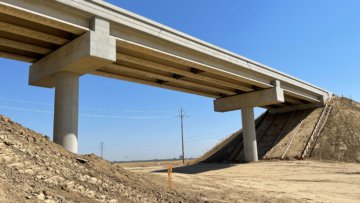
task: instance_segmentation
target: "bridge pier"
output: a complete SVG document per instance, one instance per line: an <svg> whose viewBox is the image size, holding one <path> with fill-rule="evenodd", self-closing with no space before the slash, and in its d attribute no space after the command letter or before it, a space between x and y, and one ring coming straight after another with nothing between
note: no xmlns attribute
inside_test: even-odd
<svg viewBox="0 0 360 203"><path fill-rule="evenodd" d="M241 110L242 118L243 135L244 153L246 162L258 162L258 155L256 135L255 121L254 116L254 107L258 106L260 107L282 103L285 101L284 94L284 90L280 86L280 81L273 81L273 88L266 89L233 96L224 98L216 99L214 102L214 107L215 111L220 112L224 112L236 110Z"/></svg>
<svg viewBox="0 0 360 203"><path fill-rule="evenodd" d="M254 112L253 107L245 107L241 109L242 118L243 136L244 149L245 161L248 162L257 162L258 160L258 152L257 147L256 132L255 125Z"/></svg>
<svg viewBox="0 0 360 203"><path fill-rule="evenodd" d="M79 88L79 75L74 73L66 72L60 72L55 75L55 97L54 120L54 125L53 136L54 142L62 146L67 150L74 153L77 153L78 147L78 110Z"/></svg>
<svg viewBox="0 0 360 203"><path fill-rule="evenodd" d="M31 65L29 76L29 84L32 85L51 88L55 87L54 131L53 138L54 142L62 146L69 151L77 154L78 148L78 109L79 87L79 77L83 75L115 62L116 60L116 39L110 35L110 22L95 16L90 23L92 29L38 61Z"/></svg>

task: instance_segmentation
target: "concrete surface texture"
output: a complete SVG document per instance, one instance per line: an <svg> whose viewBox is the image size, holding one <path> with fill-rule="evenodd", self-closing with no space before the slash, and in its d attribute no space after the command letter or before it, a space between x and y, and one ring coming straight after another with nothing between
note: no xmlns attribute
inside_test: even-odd
<svg viewBox="0 0 360 203"><path fill-rule="evenodd" d="M285 102L284 93L283 89L280 86L280 81L274 81L273 83L274 87L267 89L244 94L217 99L214 102L214 107L215 111L220 112L224 112L236 110L251 107L262 107L266 106L271 105L281 104Z"/></svg>
<svg viewBox="0 0 360 203"><path fill-rule="evenodd" d="M256 136L255 125L254 116L254 112L253 107L246 107L241 110L242 116L243 136L244 149L245 159L246 162L254 162L258 161L258 153Z"/></svg>
<svg viewBox="0 0 360 203"><path fill-rule="evenodd" d="M66 72L58 72L55 77L55 97L54 130L54 142L62 146L67 150L74 153L77 153L78 141L78 119L79 87L79 75L74 73Z"/></svg>

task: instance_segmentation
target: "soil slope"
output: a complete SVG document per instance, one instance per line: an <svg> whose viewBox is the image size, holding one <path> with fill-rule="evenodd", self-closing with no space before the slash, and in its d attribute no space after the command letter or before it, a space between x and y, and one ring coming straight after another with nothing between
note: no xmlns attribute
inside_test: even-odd
<svg viewBox="0 0 360 203"><path fill-rule="evenodd" d="M260 116L256 121L256 128L259 159L285 159L294 158L299 159L313 131L324 108L318 108L284 113L280 114L272 114L267 112ZM360 104L349 99L336 97L329 102L332 107L329 117L315 144L314 148L309 158L353 162L360 162ZM244 162L244 156L242 138L242 129L218 144L203 156L196 161L198 162Z"/></svg>
<svg viewBox="0 0 360 203"><path fill-rule="evenodd" d="M52 143L49 139L39 134L27 129L5 117L0 115L0 202L114 202L201 202L201 200L192 195L170 191L138 174L134 174L93 155L80 156L69 152L56 144Z"/></svg>
<svg viewBox="0 0 360 203"><path fill-rule="evenodd" d="M331 101L331 105L334 107L323 130L317 142L311 155L312 158L317 159L335 160L339 161L354 162L360 162L360 104L352 100L345 98L339 98Z"/></svg>

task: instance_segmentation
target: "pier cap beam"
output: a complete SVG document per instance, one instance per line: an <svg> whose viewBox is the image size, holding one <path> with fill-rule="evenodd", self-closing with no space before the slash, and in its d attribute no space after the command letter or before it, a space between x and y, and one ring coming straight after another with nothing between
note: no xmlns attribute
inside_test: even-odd
<svg viewBox="0 0 360 203"><path fill-rule="evenodd" d="M280 82L278 81L273 82L274 86L273 88L257 91L252 92L244 94L217 99L214 102L214 108L216 112L224 112L242 109L243 108L250 107L263 106L277 104L285 102L284 93L284 92L282 88L280 88Z"/></svg>
<svg viewBox="0 0 360 203"><path fill-rule="evenodd" d="M30 66L29 79L29 84L31 85L52 88L55 84L55 75L59 72L71 72L80 75L87 74L104 66L116 62L116 39L109 35L109 22L95 17L91 24L94 29L84 34L46 56Z"/></svg>

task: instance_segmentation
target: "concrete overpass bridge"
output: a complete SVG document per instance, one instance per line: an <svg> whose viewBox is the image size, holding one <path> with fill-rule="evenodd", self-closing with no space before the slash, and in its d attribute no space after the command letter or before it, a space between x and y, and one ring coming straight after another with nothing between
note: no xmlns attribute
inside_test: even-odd
<svg viewBox="0 0 360 203"><path fill-rule="evenodd" d="M85 74L90 74L134 82L213 98L215 111L223 112L241 109L243 121L245 157L247 161L257 161L257 148L254 121L253 107L261 107L269 109L275 113L297 109L311 108L323 105L332 94L327 91L264 65L195 38L100 0L0 0L0 56L12 59L31 63L29 73L29 85L50 88L55 88L54 131L54 141L72 152L77 153L78 121L78 103L79 77Z"/></svg>

